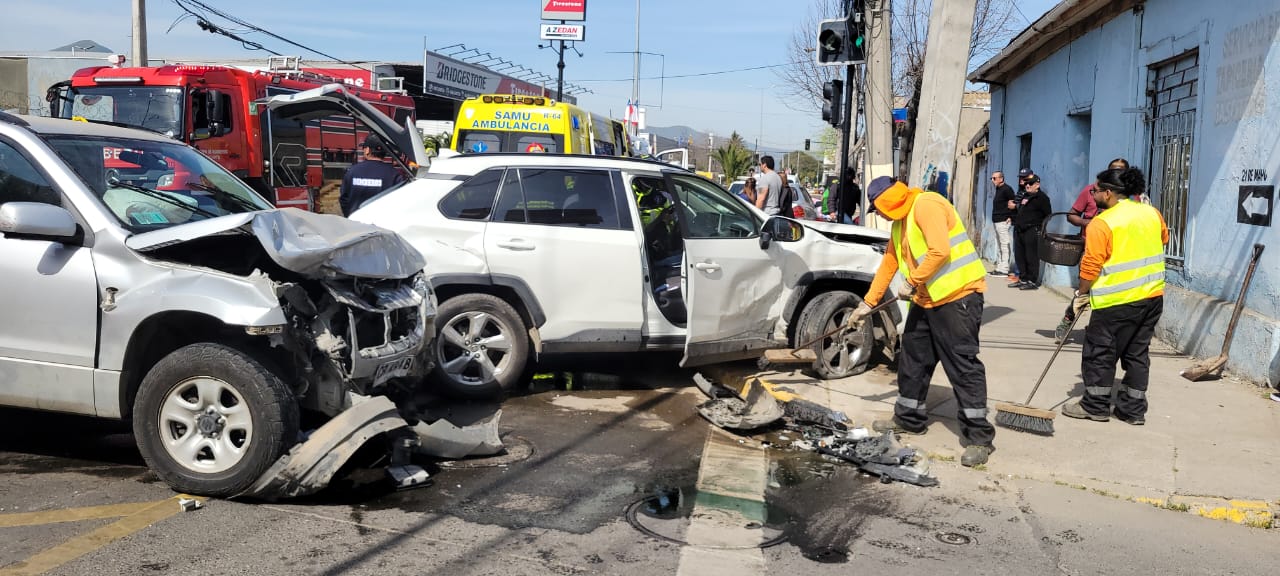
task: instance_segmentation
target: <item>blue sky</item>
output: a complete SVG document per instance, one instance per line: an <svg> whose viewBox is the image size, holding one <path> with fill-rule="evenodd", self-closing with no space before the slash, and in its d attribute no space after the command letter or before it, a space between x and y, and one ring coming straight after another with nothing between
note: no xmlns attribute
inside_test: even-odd
<svg viewBox="0 0 1280 576"><path fill-rule="evenodd" d="M297 42L348 60L419 61L424 42L430 50L460 43L554 76L556 57L552 51L537 49L538 0L434 1L417 2L370 0L347 3L340 9L320 9L337 3L296 0L205 0L207 4ZM783 63L793 29L805 19L811 0L641 0L641 51L664 53L666 76L729 70ZM724 135L736 129L750 143L763 132L762 142L772 147L796 149L819 133L823 124L817 115L793 111L784 104L774 70L758 70L694 78L641 81L641 100L649 105L648 122L657 125L686 125ZM125 0L60 0L56 2L6 0L5 18L0 21L0 51L48 49L82 39L92 39L125 54L130 46L130 3ZM580 96L580 104L594 111L620 116L631 93L632 55L608 53L635 50L636 3L632 0L589 0L586 41L577 45L584 56L566 54L566 80L593 89L596 94ZM202 31L191 17L174 23L183 13L171 0L149 0L147 10L151 56L164 58L225 57L266 59L267 53L244 50L237 42ZM280 53L323 59L271 38L255 34L246 36ZM1021 11L1033 21L1055 4L1056 0L1016 0ZM662 62L657 56L644 56L642 77L658 76Z"/></svg>

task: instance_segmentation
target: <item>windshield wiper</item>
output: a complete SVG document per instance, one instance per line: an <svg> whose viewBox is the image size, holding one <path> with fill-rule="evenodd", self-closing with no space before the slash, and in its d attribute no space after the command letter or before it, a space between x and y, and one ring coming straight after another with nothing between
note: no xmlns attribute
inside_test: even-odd
<svg viewBox="0 0 1280 576"><path fill-rule="evenodd" d="M192 206L181 201L173 198L164 193L122 181L117 178L113 177L108 179L108 185L124 188L165 202L171 205L186 209L193 213L200 214L209 218L216 218L221 216L197 206Z"/></svg>
<svg viewBox="0 0 1280 576"><path fill-rule="evenodd" d="M188 187L194 189L207 192L214 194L218 198L224 200L228 200L249 212L260 211L265 209L254 204L218 187L197 182L188 182Z"/></svg>

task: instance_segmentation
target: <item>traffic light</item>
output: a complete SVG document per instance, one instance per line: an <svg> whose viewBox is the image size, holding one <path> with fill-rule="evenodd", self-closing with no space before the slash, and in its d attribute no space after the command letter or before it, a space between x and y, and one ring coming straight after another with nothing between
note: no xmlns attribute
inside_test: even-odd
<svg viewBox="0 0 1280 576"><path fill-rule="evenodd" d="M821 22L819 27L816 52L818 65L845 65L849 63L849 49L851 45L849 41L849 24L846 19L828 19Z"/></svg>
<svg viewBox="0 0 1280 576"><path fill-rule="evenodd" d="M849 51L850 61L857 63L865 62L866 41L867 35L865 0L855 0L853 8L853 13L849 15L850 34L851 38Z"/></svg>
<svg viewBox="0 0 1280 576"><path fill-rule="evenodd" d="M837 79L833 79L823 85L823 95L824 101L822 114L823 120L834 126L840 126L842 118L843 86L843 81Z"/></svg>
<svg viewBox="0 0 1280 576"><path fill-rule="evenodd" d="M810 139L805 139L804 142L804 150L809 152L811 145Z"/></svg>

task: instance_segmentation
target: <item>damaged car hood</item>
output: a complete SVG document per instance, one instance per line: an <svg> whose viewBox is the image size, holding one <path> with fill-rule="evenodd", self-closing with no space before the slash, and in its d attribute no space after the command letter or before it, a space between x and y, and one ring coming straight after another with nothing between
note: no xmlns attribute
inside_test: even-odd
<svg viewBox="0 0 1280 576"><path fill-rule="evenodd" d="M815 221L801 220L802 225L830 237L854 237L876 242L887 242L891 236L891 232L857 225Z"/></svg>
<svg viewBox="0 0 1280 576"><path fill-rule="evenodd" d="M338 216L313 213L290 208L224 216L128 237L125 243L129 248L143 253L201 238L230 233L250 234L256 237L272 260L282 267L306 277L324 279L345 276L384 279L407 278L425 268L424 256L394 232Z"/></svg>

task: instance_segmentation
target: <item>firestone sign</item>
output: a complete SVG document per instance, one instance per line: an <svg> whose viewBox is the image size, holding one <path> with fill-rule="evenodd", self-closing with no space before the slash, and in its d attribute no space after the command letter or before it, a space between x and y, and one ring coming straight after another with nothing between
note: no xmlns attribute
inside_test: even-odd
<svg viewBox="0 0 1280 576"><path fill-rule="evenodd" d="M539 0L542 5L542 20L582 21L586 21L586 0Z"/></svg>

